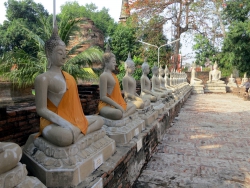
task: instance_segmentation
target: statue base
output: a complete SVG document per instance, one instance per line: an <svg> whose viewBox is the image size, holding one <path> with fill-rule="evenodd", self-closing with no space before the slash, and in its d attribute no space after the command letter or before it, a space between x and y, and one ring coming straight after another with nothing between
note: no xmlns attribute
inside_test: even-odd
<svg viewBox="0 0 250 188"><path fill-rule="evenodd" d="M204 85L193 85L192 88L192 94L204 94Z"/></svg>
<svg viewBox="0 0 250 188"><path fill-rule="evenodd" d="M27 176L27 174L26 165L22 164L19 162L16 167L11 170L0 175L0 187L5 188L14 188L12 187L19 188L47 188L35 177L31 177Z"/></svg>
<svg viewBox="0 0 250 188"><path fill-rule="evenodd" d="M90 174L95 170L106 160L115 152L115 141L106 136L106 132L102 129L95 132L89 134L79 139L76 143L71 145L67 147L59 147L54 145L50 143L42 137L35 138L35 134L30 135L23 149L24 154L22 160L27 166L29 171L35 176L39 179L48 187L76 187L80 183Z"/></svg>
<svg viewBox="0 0 250 188"><path fill-rule="evenodd" d="M139 115L139 117L145 121L146 126L152 126L153 122L157 119L158 115L158 111L154 110L152 105L148 105L150 106L144 107L144 109L137 109L137 111Z"/></svg>
<svg viewBox="0 0 250 188"><path fill-rule="evenodd" d="M120 120L112 120L102 117L104 121L104 125L103 127L106 131L108 136L113 139L114 139L117 144L125 144L129 142L133 137L138 135L141 131L145 129L145 121L140 118L137 111L134 114L128 117L124 118Z"/></svg>
<svg viewBox="0 0 250 188"><path fill-rule="evenodd" d="M207 83L209 84L205 84L205 87L204 92L207 93L226 93L226 84L220 83Z"/></svg>
<svg viewBox="0 0 250 188"><path fill-rule="evenodd" d="M226 87L227 92L233 92L233 88L237 88L238 87L236 83L228 83Z"/></svg>
<svg viewBox="0 0 250 188"><path fill-rule="evenodd" d="M162 101L161 99L153 103L150 103L153 105L153 109L158 112L158 115L160 115L164 113L165 109L165 104L163 103L163 99Z"/></svg>

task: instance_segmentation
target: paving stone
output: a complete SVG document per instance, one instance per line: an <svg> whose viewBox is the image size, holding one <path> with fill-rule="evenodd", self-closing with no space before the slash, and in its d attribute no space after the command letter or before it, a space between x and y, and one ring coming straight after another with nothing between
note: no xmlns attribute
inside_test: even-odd
<svg viewBox="0 0 250 188"><path fill-rule="evenodd" d="M182 187L189 188L250 188L250 101L245 101L238 97L231 94L207 94L203 95L192 95L185 104L181 110L178 116L174 121L173 126L168 129L163 137L151 159L146 166L134 186L139 188L143 187L148 188L163 187L176 188Z"/></svg>

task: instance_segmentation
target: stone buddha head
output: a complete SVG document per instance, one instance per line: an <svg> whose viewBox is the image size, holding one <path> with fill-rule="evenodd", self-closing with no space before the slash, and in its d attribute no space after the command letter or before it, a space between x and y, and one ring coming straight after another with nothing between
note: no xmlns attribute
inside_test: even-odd
<svg viewBox="0 0 250 188"><path fill-rule="evenodd" d="M165 74L164 70L160 65L159 71L159 75L163 77Z"/></svg>
<svg viewBox="0 0 250 188"><path fill-rule="evenodd" d="M110 47L108 44L107 47L104 54L103 54L102 58L102 62L104 69L104 70L108 70L112 71L115 70L116 64L117 66L116 62L116 58L115 55L111 52Z"/></svg>
<svg viewBox="0 0 250 188"><path fill-rule="evenodd" d="M169 70L167 66L167 64L164 71L165 72L165 76L168 76L169 74Z"/></svg>
<svg viewBox="0 0 250 188"><path fill-rule="evenodd" d="M247 78L247 73L245 71L244 76L244 78Z"/></svg>
<svg viewBox="0 0 250 188"><path fill-rule="evenodd" d="M58 28L56 23L55 23L52 34L50 38L50 39L45 42L45 50L46 56L48 60L48 68L50 68L53 63L57 63L59 67L60 66L61 66L65 63L66 57L66 46L64 42L61 39L58 34Z"/></svg>
<svg viewBox="0 0 250 188"><path fill-rule="evenodd" d="M149 66L147 62L146 63L147 59L145 58L144 62L141 67L142 68L142 72L146 74L150 74L149 73L150 69L149 71Z"/></svg>
<svg viewBox="0 0 250 188"><path fill-rule="evenodd" d="M213 69L216 70L217 70L218 66L217 62L215 60L214 66L213 64Z"/></svg>
<svg viewBox="0 0 250 188"><path fill-rule="evenodd" d="M152 71L153 75L158 76L159 72L159 68L158 67L154 65L152 68Z"/></svg>
<svg viewBox="0 0 250 188"><path fill-rule="evenodd" d="M131 58L131 54L129 52L127 60L124 62L124 67L126 71L127 72L131 74L133 74L135 69L135 63L134 62Z"/></svg>

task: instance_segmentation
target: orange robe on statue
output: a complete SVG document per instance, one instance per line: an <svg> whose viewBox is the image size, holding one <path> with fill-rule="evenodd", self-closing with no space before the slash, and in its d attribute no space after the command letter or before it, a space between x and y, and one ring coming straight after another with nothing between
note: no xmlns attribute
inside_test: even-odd
<svg viewBox="0 0 250 188"><path fill-rule="evenodd" d="M48 98L47 101L47 108L53 112L57 114L72 124L80 129L83 134L86 134L88 126L88 122L83 112L82 106L79 98L78 91L75 79L69 74L63 71L62 72L66 80L66 84L67 88L57 108ZM47 126L51 124L57 124L56 122L52 122L42 117L40 119L40 130L38 136L42 134L43 129Z"/></svg>
<svg viewBox="0 0 250 188"><path fill-rule="evenodd" d="M122 106L122 107L125 111L127 107L127 105L123 97L122 96L119 84L119 80L118 79L114 73L112 73L112 77L113 76L115 81L115 85L111 94L110 96L107 92L107 97L109 97L110 98L121 106ZM103 107L108 106L114 108L115 108L115 107L107 103L100 100L99 102L98 109L99 113L100 111Z"/></svg>

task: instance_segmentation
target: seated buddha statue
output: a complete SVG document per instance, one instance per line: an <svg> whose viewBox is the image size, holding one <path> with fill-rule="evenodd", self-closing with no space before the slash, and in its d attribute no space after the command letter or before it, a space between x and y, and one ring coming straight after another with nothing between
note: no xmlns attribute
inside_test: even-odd
<svg viewBox="0 0 250 188"><path fill-rule="evenodd" d="M134 73L135 69L135 65L131 57L130 52L127 59L125 62L125 67L126 73L124 77L123 78L122 82L124 94L124 98L126 102L132 102L137 108L138 109L143 109L145 105L146 106L150 105L150 100L148 99L142 99L136 92L136 82L132 75Z"/></svg>
<svg viewBox="0 0 250 188"><path fill-rule="evenodd" d="M38 136L42 135L42 137L51 143L57 146L64 147L69 146L85 135L98 130L103 126L103 119L97 116L85 116L83 112L78 93L77 85L75 79L69 74L61 69L65 62L66 58L66 48L65 44L58 35L58 31L57 26L55 26L51 37L45 44L45 50L48 61L48 71L37 76L35 80L35 94L36 110L40 117L40 130Z"/></svg>
<svg viewBox="0 0 250 188"><path fill-rule="evenodd" d="M160 81L160 85L161 89L165 90L169 89L170 92L172 89L166 82L169 82L168 74L169 74L168 72L166 77L165 71L166 69L168 70L167 66L164 71L161 66L159 69L159 76L158 76Z"/></svg>
<svg viewBox="0 0 250 188"><path fill-rule="evenodd" d="M230 83L233 84L235 83L235 78L233 78L233 74L230 75L232 76L230 76L228 84Z"/></svg>
<svg viewBox="0 0 250 188"><path fill-rule="evenodd" d="M164 71L165 77L164 75L165 82L165 86L166 88L170 87L170 81L169 74L169 70L167 66L166 66Z"/></svg>
<svg viewBox="0 0 250 188"><path fill-rule="evenodd" d="M196 65L194 62L193 65L191 72L191 77L190 84L193 85L201 85L202 84L202 80L197 78L196 75L196 69L195 71L196 67Z"/></svg>
<svg viewBox="0 0 250 188"><path fill-rule="evenodd" d="M17 166L17 164L20 160L22 155L22 149L17 144L8 142L0 142L0 175L4 173L9 171Z"/></svg>
<svg viewBox="0 0 250 188"><path fill-rule="evenodd" d="M114 120L119 120L128 116L132 114L136 111L136 107L134 104L130 102L126 103L123 97L122 96L118 79L114 73L111 72L115 70L116 63L116 59L114 54L110 51L109 47L108 47L103 55L103 61L104 71L100 76L99 84L100 90L100 99L98 107L99 113L102 116L109 119Z"/></svg>
<svg viewBox="0 0 250 188"><path fill-rule="evenodd" d="M241 86L245 84L247 81L248 83L247 73L244 73L244 77L243 77L241 82Z"/></svg>
<svg viewBox="0 0 250 188"><path fill-rule="evenodd" d="M152 102L156 102L160 97L159 95L151 91L151 82L147 75L148 75L150 70L149 71L149 66L145 58L145 60L141 67L142 69L143 74L142 75L140 79L141 85L141 92L140 96L144 99L148 99Z"/></svg>
<svg viewBox="0 0 250 188"><path fill-rule="evenodd" d="M213 66L213 70L209 72L209 81L208 79L207 83L213 83L224 84L225 82L221 80L220 81L221 75L221 71L217 70L218 66L216 61L215 64Z"/></svg>
<svg viewBox="0 0 250 188"><path fill-rule="evenodd" d="M162 98L168 97L167 96L169 92L166 88L162 88L161 85L159 77L158 78L159 72L159 68L157 66L153 66L152 71L153 75L152 80L152 89L151 89L153 93L155 93L161 97Z"/></svg>

